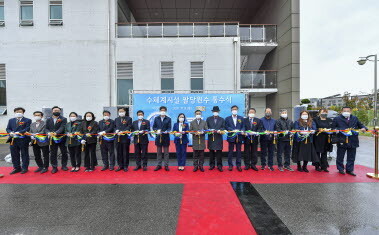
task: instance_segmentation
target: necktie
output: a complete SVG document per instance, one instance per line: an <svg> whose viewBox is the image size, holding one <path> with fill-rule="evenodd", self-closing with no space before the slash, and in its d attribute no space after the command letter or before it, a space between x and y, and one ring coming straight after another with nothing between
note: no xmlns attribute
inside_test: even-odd
<svg viewBox="0 0 379 235"><path fill-rule="evenodd" d="M214 121L215 125L217 122L217 118L215 116Z"/></svg>

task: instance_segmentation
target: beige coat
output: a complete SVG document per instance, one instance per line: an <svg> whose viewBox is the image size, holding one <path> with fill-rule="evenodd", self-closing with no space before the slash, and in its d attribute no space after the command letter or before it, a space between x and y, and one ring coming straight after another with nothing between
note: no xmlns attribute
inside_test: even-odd
<svg viewBox="0 0 379 235"><path fill-rule="evenodd" d="M205 134L197 135L193 134L193 150L205 150L206 146L205 139ZM208 127L206 121L202 120L201 119L198 125L196 118L195 120L194 119L190 124L190 131L203 131L208 129Z"/></svg>

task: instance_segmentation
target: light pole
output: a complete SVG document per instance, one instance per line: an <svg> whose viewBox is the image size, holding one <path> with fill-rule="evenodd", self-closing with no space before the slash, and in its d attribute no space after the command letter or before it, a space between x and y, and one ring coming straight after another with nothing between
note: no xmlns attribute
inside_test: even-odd
<svg viewBox="0 0 379 235"><path fill-rule="evenodd" d="M370 55L366 57L362 57L357 61L359 65L363 65L368 61L373 61L374 63L374 118L373 122L374 126L375 149L375 172L373 173L367 173L367 176L371 178L379 179L378 168L378 147L379 149L378 143L379 135L379 127L377 121L377 95L378 97L377 90L377 64L378 60L377 58L377 54L373 55ZM373 56L374 60L370 60Z"/></svg>

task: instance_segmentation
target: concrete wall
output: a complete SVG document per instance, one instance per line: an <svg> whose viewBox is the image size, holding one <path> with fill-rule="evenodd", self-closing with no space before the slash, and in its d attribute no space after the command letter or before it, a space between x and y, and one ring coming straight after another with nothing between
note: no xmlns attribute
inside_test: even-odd
<svg viewBox="0 0 379 235"><path fill-rule="evenodd" d="M260 118L263 117L264 117L264 111L266 107L266 98L265 96L261 97L256 97L253 95L251 96L250 97L250 107L256 109L256 117Z"/></svg>

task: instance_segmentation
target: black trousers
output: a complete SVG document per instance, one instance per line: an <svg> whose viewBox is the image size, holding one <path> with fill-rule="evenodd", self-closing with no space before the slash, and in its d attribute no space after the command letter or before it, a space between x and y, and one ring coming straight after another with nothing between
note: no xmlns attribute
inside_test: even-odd
<svg viewBox="0 0 379 235"><path fill-rule="evenodd" d="M49 166L49 147L48 145L44 146L40 146L37 144L33 144L32 146L35 159L36 163L39 168L48 168ZM42 151L42 155L41 153Z"/></svg>
<svg viewBox="0 0 379 235"><path fill-rule="evenodd" d="M78 146L68 147L72 167L80 167L81 165L81 147L79 144Z"/></svg>
<svg viewBox="0 0 379 235"><path fill-rule="evenodd" d="M114 167L115 165L115 157L114 142L108 142L103 140L103 142L100 146L101 153L102 157L102 162L103 160L104 167L110 167L108 166Z"/></svg>
<svg viewBox="0 0 379 235"><path fill-rule="evenodd" d="M256 142L250 143L252 142L248 141L246 143L245 141L244 150L245 153L244 158L244 162L245 166L250 166L248 167L254 166L257 164L257 160L258 156L257 155L258 147L258 143Z"/></svg>
<svg viewBox="0 0 379 235"><path fill-rule="evenodd" d="M318 154L320 159L320 163L316 163L316 166L320 166L322 170L323 169L327 169L329 166L327 159L327 152L319 153L318 151L317 154Z"/></svg>
<svg viewBox="0 0 379 235"><path fill-rule="evenodd" d="M137 166L141 166L141 159L143 163L143 166L147 166L148 159L147 158L147 154L148 144L144 144L138 143L136 144L135 145L136 163Z"/></svg>
<svg viewBox="0 0 379 235"><path fill-rule="evenodd" d="M124 168L128 167L129 165L130 146L130 142L125 143L121 143L121 142L116 144L117 152L117 162L119 167Z"/></svg>
<svg viewBox="0 0 379 235"><path fill-rule="evenodd" d="M86 144L85 149L84 165L87 169L88 168L94 169L94 168L96 165L97 160L96 159L96 143L91 143L93 144Z"/></svg>
<svg viewBox="0 0 379 235"><path fill-rule="evenodd" d="M204 150L193 150L194 167L203 166L204 162Z"/></svg>
<svg viewBox="0 0 379 235"><path fill-rule="evenodd" d="M13 145L10 145L10 147L11 157L14 169L19 169L21 168L27 170L29 165L29 149L28 144L26 144L20 141L17 141L15 140ZM22 161L22 167L21 164L20 157Z"/></svg>
<svg viewBox="0 0 379 235"><path fill-rule="evenodd" d="M209 150L210 156L210 164L209 162L210 167L214 167L217 160L217 165L218 167L222 167L223 166L222 159L222 150Z"/></svg>
<svg viewBox="0 0 379 235"><path fill-rule="evenodd" d="M62 167L66 167L67 166L68 158L67 149L65 143L65 142L58 143L52 142L52 145L50 145L50 155L51 165L54 167L58 167L58 148L59 148L62 155L61 160Z"/></svg>
<svg viewBox="0 0 379 235"><path fill-rule="evenodd" d="M278 167L282 167L283 165L282 160L282 156L284 153L284 165L285 167L289 167L290 165L291 152L291 148L290 141L280 141L279 139L277 146L277 157Z"/></svg>

